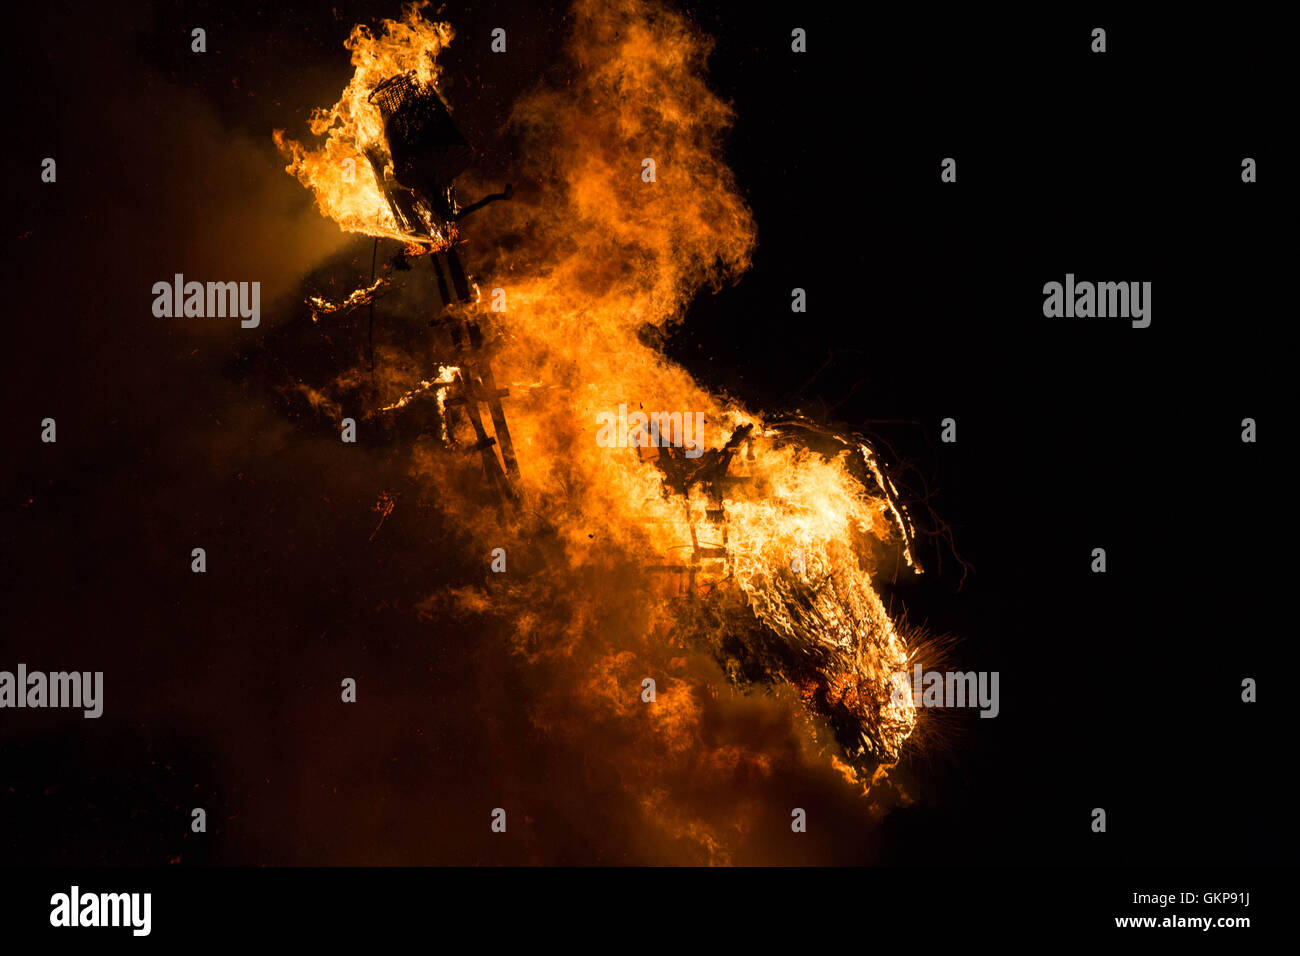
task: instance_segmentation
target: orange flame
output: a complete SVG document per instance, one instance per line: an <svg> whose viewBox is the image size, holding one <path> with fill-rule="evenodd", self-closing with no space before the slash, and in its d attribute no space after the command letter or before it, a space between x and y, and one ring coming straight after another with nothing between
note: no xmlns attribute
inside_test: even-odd
<svg viewBox="0 0 1300 956"><path fill-rule="evenodd" d="M536 582L502 581L501 606L517 607L517 646L536 658L569 659L601 612L595 595L585 607L582 587L598 588L613 549L633 567L678 563L700 546L721 548L727 557L701 565L700 581L735 589L758 621L826 672L818 691L833 704L869 715L862 740L847 745L851 756L874 756L864 782L895 761L916 720L912 702L891 700L891 676L908 667L908 651L872 582L871 542L899 545L910 563L908 522L869 449L847 445L828 455L801 446L735 401L711 394L637 333L677 321L696 292L736 279L749 268L758 230L719 148L733 113L702 79L711 43L679 14L644 0L577 0L563 81L528 92L515 106L510 123L522 135L521 171L539 197L495 205L464 231L467 257L483 288L504 290L503 314L465 305L484 325L497 380L545 385L511 392L505 407L522 472L513 530L520 541L553 540L559 555L544 599ZM381 134L377 117L365 99L371 86L395 72L415 68L436 79L435 56L453 37L449 25L424 23L416 5L376 36L358 26L348 41L356 71L338 104L313 119L313 133L328 132L325 147L313 153L287 142L294 160L288 170L313 189L323 212L348 230L391 236L393 225L378 189L337 180L338 163ZM729 474L739 479L724 496L725 522L710 520L711 504L697 485L685 495L667 494L656 448L601 447L596 416L620 406L705 414L707 446L718 449L743 426L752 426L753 456L737 455ZM601 650L583 673L583 697L612 720L635 721L636 673L668 667L673 647L631 638ZM684 678L672 680L665 720L656 725L668 760L683 743L699 749L695 696L705 693ZM467 497L458 510L485 542L501 542L503 527ZM416 450L416 470L448 485L446 456ZM451 598L465 614L492 607L491 595L470 589ZM703 828L701 842L709 858L724 858L715 829ZM646 633L669 620L657 609L632 626ZM767 766L718 752L719 766ZM654 159L655 181L642 178L644 159ZM524 243L499 244L504 234L527 237ZM376 403L394 408L400 390ZM425 373L407 368L405 381L420 380ZM874 492L857 475L875 475Z"/></svg>
<svg viewBox="0 0 1300 956"><path fill-rule="evenodd" d="M434 83L439 76L436 55L451 42L455 32L449 24L425 21L420 13L429 0L419 0L404 7L401 21L384 20L379 36L363 25L355 25L344 45L351 52L354 75L333 107L315 110L308 126L315 137L325 136L324 144L313 150L288 137L283 129L274 131L275 143L290 160L286 170L314 192L321 213L347 231L400 240L413 238L400 230L365 154L367 147L384 146L383 123L379 110L367 100L377 83L394 75L414 71L420 83Z"/></svg>

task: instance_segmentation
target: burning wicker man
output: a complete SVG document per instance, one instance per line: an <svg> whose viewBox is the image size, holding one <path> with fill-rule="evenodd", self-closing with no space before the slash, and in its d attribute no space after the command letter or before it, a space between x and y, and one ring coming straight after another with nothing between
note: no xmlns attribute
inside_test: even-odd
<svg viewBox="0 0 1300 956"><path fill-rule="evenodd" d="M412 235L429 237L434 250L433 262L443 303L451 301L437 253L444 250L456 299L469 301L469 284L455 247L457 221L491 202L512 197L511 187L462 208L456 203L454 179L472 164L473 151L453 122L448 108L433 84L420 84L412 72L391 77L377 85L368 99L381 111L391 164L380 144L373 144L364 150L399 227Z"/></svg>
<svg viewBox="0 0 1300 956"><path fill-rule="evenodd" d="M868 443L796 421L762 423L740 412L721 448L689 455L668 449L652 465L662 474L661 524L686 536L689 556L682 563L664 567L689 578L693 593L697 575L729 583L709 593L735 604L722 609L735 626L728 634L703 634L698 637L736 681L781 679L797 689L808 711L824 717L859 781L873 780L895 763L918 718L912 699L894 694L893 676L908 669L912 654L872 584L883 566L878 546L900 549L908 566L920 572L912 557L914 530L896 489ZM383 136L359 144L398 228L384 228L382 235L416 244L430 257L444 307L473 302L472 286L456 250L458 220L489 203L511 197L511 187L462 207L456 202L455 179L469 167L474 155L435 86L409 71L386 77L369 89L368 100L381 117ZM473 309L452 309L429 322L450 332L457 363L382 411L403 408L419 395L436 395L439 411L471 425L489 486L505 499L515 499L520 475L500 399L509 393L496 387ZM336 305L310 300L317 315L372 302L383 279ZM493 428L489 434L480 407L487 407ZM401 255L394 266L409 268Z"/></svg>

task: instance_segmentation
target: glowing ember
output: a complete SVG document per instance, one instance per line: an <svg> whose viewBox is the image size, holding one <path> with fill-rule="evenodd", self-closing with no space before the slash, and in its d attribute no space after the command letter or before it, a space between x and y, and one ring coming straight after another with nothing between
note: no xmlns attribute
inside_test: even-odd
<svg viewBox="0 0 1300 956"><path fill-rule="evenodd" d="M312 297L307 300L307 304L312 308L312 321L317 322L323 316L341 312L345 312L371 302L375 300L384 286L390 281L387 277L381 277L369 286L357 289L340 302L331 302L320 297Z"/></svg>

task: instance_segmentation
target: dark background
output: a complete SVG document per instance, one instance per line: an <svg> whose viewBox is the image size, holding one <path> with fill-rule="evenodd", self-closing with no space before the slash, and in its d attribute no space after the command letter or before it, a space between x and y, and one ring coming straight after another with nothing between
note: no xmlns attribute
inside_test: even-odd
<svg viewBox="0 0 1300 956"><path fill-rule="evenodd" d="M739 856L738 862L965 864L1250 864L1293 860L1294 832L1283 811L1294 653L1280 611L1292 534L1280 453L1292 440L1281 402L1290 369L1282 152L1281 29L1258 16L1149 23L1098 9L1055 15L891 15L815 3L788 9L692 4L685 9L716 40L710 82L737 110L726 153L760 228L753 268L733 287L697 299L668 350L706 382L770 413L794 409L884 439L909 464L910 492L926 487L972 573L936 544L921 558L943 567L894 597L931 632L956 635L955 663L1002 673L1000 718L970 721L957 745L915 767L924 799L877 822L827 790L805 794L824 835ZM584 791L564 746L528 737L526 670L489 636L452 628L438 634L395 608L466 576L436 509L395 515L387 557L364 548L374 522L355 519L399 466L381 454L341 470L326 442L238 371L233 338L178 332L149 317L149 284L178 270L212 276L249 254L283 280L264 283L263 315L291 311L317 242L340 268L366 271L370 242L332 239L273 153L271 128L300 126L311 106L332 102L350 73L342 43L352 23L397 14L397 4L162 5L27 10L18 21L19 115L7 157L5 263L12 294L6 368L2 668L106 670L106 717L8 710L0 718L0 861L16 864L563 863L674 862L641 851L627 816L589 808L616 799L606 781ZM507 106L549 68L565 35L563 9L540 4L450 4L444 13L460 34L443 58L459 120L474 143L493 144ZM1070 273L1084 279L1153 282L1153 325L1043 319L1041 285ZM480 821L486 795L504 792L533 807L523 846L494 843ZM343 726L334 717L339 672L386 688ZM493 26L508 28L509 58L486 54ZM207 838L188 834L189 807L208 807ZM208 547L209 573L189 573L189 548ZM39 183L39 161L58 157L59 185ZM189 28L208 29L208 54L189 53ZM808 29L809 53L789 53L790 27ZM59 444L40 445L38 422L58 419ZM1108 29L1108 53L1089 53L1092 26ZM790 315L792 287L808 290L808 314ZM1260 183L1240 183L1242 157L1258 160ZM938 442L940 419L957 419L958 443ZM1108 574L1089 573L1092 548L1107 548ZM958 183L939 182L942 157L958 159ZM1259 680L1260 703L1239 701L1245 676ZM1089 832L1091 808L1107 809L1108 833ZM1259 421L1259 444L1239 441L1245 416ZM261 218L239 229L242 203Z"/></svg>

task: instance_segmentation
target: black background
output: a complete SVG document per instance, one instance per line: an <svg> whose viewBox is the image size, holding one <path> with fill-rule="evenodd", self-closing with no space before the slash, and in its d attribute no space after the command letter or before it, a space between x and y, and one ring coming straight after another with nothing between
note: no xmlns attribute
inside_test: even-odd
<svg viewBox="0 0 1300 956"><path fill-rule="evenodd" d="M1280 451L1292 440L1281 400L1290 375L1288 233L1279 28L1256 14L1149 22L1096 8L1058 14L883 15L868 8L687 5L689 15L717 40L708 75L738 116L726 152L759 226L754 267L734 286L696 300L668 350L706 382L770 413L793 409L886 439L925 481L971 572L964 583L951 551L939 571L899 596L912 620L959 638L957 662L1002 673L1000 718L972 722L959 746L923 768L928 800L888 815L865 845L849 835L822 859L791 852L790 863L1274 865L1295 859L1285 807L1294 653L1282 605L1293 530ZM527 679L505 655L446 636L431 669L422 627L382 609L417 583L401 565L360 569L348 550L367 533L306 499L366 500L374 475L328 471L309 449L274 458L256 441L209 452L230 467L213 468L188 436L242 400L268 418L276 409L219 352L201 385L181 359L192 343L148 335L143 277L171 275L167 236L138 228L148 221L200 228L212 198L202 157L172 152L170 126L193 120L169 85L269 151L269 132L332 100L349 73L341 43L352 23L398 13L390 4L272 5L244 10L201 4L26 11L19 20L19 116L7 157L6 273L16 290L6 347L3 667L59 655L108 672L110 722L8 712L0 721L0 860L6 864L520 862L481 841L455 840L489 784L527 772L494 764L492 741L511 734L513 718L463 674L509 688ZM546 70L564 37L563 11L535 4L447 6L460 35L443 60L470 140L491 143L504 108ZM1070 271L1081 279L1152 282L1152 325L1044 319L1041 287ZM376 673L403 686L348 734L329 729L319 697L358 641ZM528 862L635 863L623 834L589 834L567 818L534 845ZM412 767L357 772L359 754L423 720L441 743ZM195 580L172 556L195 536L257 558ZM189 805L221 805L219 833L197 847L185 834ZM378 813L386 851L347 836L358 806ZM231 688L229 712L185 706L198 684ZM491 27L506 26L513 51L504 67L486 53ZM452 560L418 575L424 590L458 575ZM60 156L58 188L38 184L39 158ZM59 419L58 451L35 440L46 414ZM189 53L188 28L208 29L209 54ZM790 27L808 29L809 53L790 53ZM1108 29L1108 53L1089 52L1091 27ZM790 289L807 289L808 314L790 314ZM1259 421L1259 444L1240 442L1242 417ZM1240 702L1241 679L1258 679L1260 703ZM1258 160L1260 183L1241 183L1242 157ZM957 444L938 442L940 420L957 419ZM939 182L943 157L957 158L958 183ZM1089 831L1092 807L1107 809L1108 833ZM1090 573L1092 548L1107 549L1108 573ZM564 778L562 753L535 785ZM436 521L395 531L412 544ZM313 763L297 754L314 735Z"/></svg>

